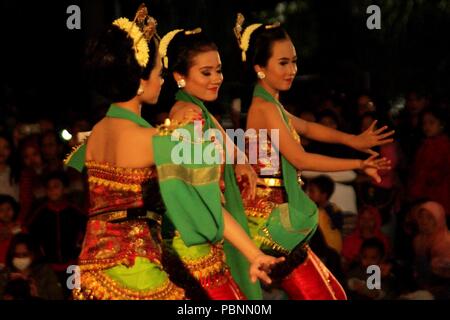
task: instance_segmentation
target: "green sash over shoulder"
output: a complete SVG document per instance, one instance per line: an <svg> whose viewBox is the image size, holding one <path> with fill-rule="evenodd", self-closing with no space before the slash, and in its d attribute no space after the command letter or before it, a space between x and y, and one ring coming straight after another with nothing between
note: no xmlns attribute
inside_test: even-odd
<svg viewBox="0 0 450 320"><path fill-rule="evenodd" d="M279 246L287 253L294 249L297 245L309 241L316 229L318 224L318 209L314 202L308 197L299 184L296 168L281 154L280 155L282 162L282 174L288 202L277 206L271 213L264 230L260 230L260 235L268 237ZM283 119L290 130L289 119L282 105L260 85L256 85L254 91L253 96L259 97L276 105L280 111Z"/></svg>
<svg viewBox="0 0 450 320"><path fill-rule="evenodd" d="M154 159L157 168L160 191L166 207L166 212L174 226L180 233L181 238L187 246L199 245L208 242L215 243L223 239L223 231L224 225L223 220L219 182L220 176L220 168L217 164L194 163L194 147L206 148L213 142L209 141L194 141L194 124L188 124L173 131L160 131L160 135L154 135L153 140ZM180 134L180 138L174 139L175 134ZM182 160L177 162L177 157Z"/></svg>
<svg viewBox="0 0 450 320"><path fill-rule="evenodd" d="M198 243L201 236L210 241L216 241L223 238L223 221L219 182L220 176L220 165L197 164L193 165L179 164L180 169L169 169L177 172L161 184L161 192L164 197L170 197L171 201L167 202L165 198L166 205L169 212L172 203L173 216L182 216L184 211L194 222L193 213L199 217L197 225L191 227L191 232L196 235L196 239L183 238L183 231L179 230L183 239L188 245ZM246 258L235 248L225 240L224 248L227 263L231 270L232 275L248 299L262 299L262 294L259 282L252 283L249 276L249 264ZM244 208L239 190L236 182L233 165L225 163L224 168L225 192L225 207L245 231L249 234ZM163 165L171 166L170 151L179 142L171 142L169 137L154 137L155 159L159 175ZM218 129L202 101L181 90L176 93L176 100L193 103L201 108L205 122L203 130ZM192 134L192 124L184 127ZM188 195L195 195L195 200L189 200ZM212 142L203 140L204 145ZM192 147L196 144L190 141ZM177 229L176 221L173 221Z"/></svg>

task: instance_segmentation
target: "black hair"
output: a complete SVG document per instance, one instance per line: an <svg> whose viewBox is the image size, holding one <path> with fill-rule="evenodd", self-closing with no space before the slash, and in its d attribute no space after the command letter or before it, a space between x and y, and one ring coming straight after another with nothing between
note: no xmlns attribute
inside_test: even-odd
<svg viewBox="0 0 450 320"><path fill-rule="evenodd" d="M211 51L218 51L216 44L212 41L202 32L185 36L184 32L178 32L170 42L167 50L168 66L169 73L176 72L186 76L189 70L192 66L194 57L200 53L203 53Z"/></svg>
<svg viewBox="0 0 450 320"><path fill-rule="evenodd" d="M361 252L366 249L371 248L377 249L379 251L381 258L384 258L385 254L385 248L384 243L380 240L376 238L371 238L364 240L361 246L360 251Z"/></svg>
<svg viewBox="0 0 450 320"><path fill-rule="evenodd" d="M31 235L27 233L18 233L12 238L7 251L6 256L6 266L12 270L16 270L12 263L15 253L16 247L20 244L24 244L33 256L32 266L40 261L42 257L39 245L35 238L34 240Z"/></svg>
<svg viewBox="0 0 450 320"><path fill-rule="evenodd" d="M167 51L168 67L164 70L165 78L165 88L161 93L159 100L161 106L160 110L167 106L172 106L174 102L174 97L175 93L178 89L175 79L173 77L173 72L176 72L186 77L194 62L193 60L198 54L213 51L218 51L217 45L211 40L203 32L187 35L182 32L178 32L170 42Z"/></svg>
<svg viewBox="0 0 450 320"><path fill-rule="evenodd" d="M86 54L85 69L88 80L97 92L112 102L128 101L136 95L141 79L148 79L151 71L156 64L156 60L158 56L158 47L159 41L154 37L148 42L149 50L149 61L145 67L140 66L135 57L135 53L133 49L133 40L128 36L126 32L112 24L99 38L88 45ZM140 40L145 42L145 39Z"/></svg>
<svg viewBox="0 0 450 320"><path fill-rule="evenodd" d="M267 29L262 25L255 30L251 35L248 49L246 53L245 74L246 81L254 82L256 79L256 74L254 70L255 65L266 67L269 60L273 53L273 44L277 41L290 40L288 33L280 26Z"/></svg>
<svg viewBox="0 0 450 320"><path fill-rule="evenodd" d="M320 175L316 177L309 180L308 182L310 185L314 185L317 186L320 191L326 194L328 199L330 198L333 193L335 189L335 184L334 182L329 176L325 175Z"/></svg>
<svg viewBox="0 0 450 320"><path fill-rule="evenodd" d="M19 210L20 208L18 203L12 196L4 194L0 194L0 205L1 205L5 203L9 203L10 204L12 208L14 213L12 219L14 221L15 221L19 213Z"/></svg>
<svg viewBox="0 0 450 320"><path fill-rule="evenodd" d="M49 182L52 180L57 180L61 181L61 182L66 189L69 185L69 179L67 175L64 171L53 171L46 175L44 181L46 187L48 187Z"/></svg>

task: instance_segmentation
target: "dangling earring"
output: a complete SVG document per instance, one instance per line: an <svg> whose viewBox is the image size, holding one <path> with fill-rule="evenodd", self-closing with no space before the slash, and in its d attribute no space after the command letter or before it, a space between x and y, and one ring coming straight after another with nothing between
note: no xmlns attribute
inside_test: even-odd
<svg viewBox="0 0 450 320"><path fill-rule="evenodd" d="M183 79L181 79L177 81L177 85L179 89L180 87L180 89L185 87L186 85L186 81Z"/></svg>
<svg viewBox="0 0 450 320"><path fill-rule="evenodd" d="M144 93L144 89L140 86L137 92L138 97L139 96L143 94Z"/></svg>
<svg viewBox="0 0 450 320"><path fill-rule="evenodd" d="M265 73L261 71L257 72L257 77L262 80L263 79L266 77Z"/></svg>

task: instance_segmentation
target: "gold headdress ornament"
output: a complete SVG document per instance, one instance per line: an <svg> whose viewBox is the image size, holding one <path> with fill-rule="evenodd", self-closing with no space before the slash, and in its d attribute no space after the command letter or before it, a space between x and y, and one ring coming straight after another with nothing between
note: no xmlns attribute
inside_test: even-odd
<svg viewBox="0 0 450 320"><path fill-rule="evenodd" d="M197 28L192 30L176 29L169 32L161 38L161 40L159 46L159 51L160 55L163 60L163 64L166 69L168 68L168 63L169 63L168 59L167 54L168 47L170 43L177 34L183 31L185 35L190 35L199 33L203 30L201 28Z"/></svg>
<svg viewBox="0 0 450 320"><path fill-rule="evenodd" d="M242 61L246 62L246 52L248 51L250 40L251 34L260 27L263 26L261 23L252 24L245 28L246 29L242 32L243 28L243 24L245 20L244 16L240 12L237 15L236 23L234 28L234 32L238 42L239 46L242 51ZM264 25L264 29L270 29L275 28L280 26L280 22L274 22L276 23Z"/></svg>
<svg viewBox="0 0 450 320"><path fill-rule="evenodd" d="M157 23L154 18L149 16L145 4L141 4L138 9L136 13L135 17L133 21L128 20L127 18L118 18L112 24L118 27L122 30L126 32L133 41L133 49L135 53L136 60L141 67L145 68L148 62L149 58L149 51L148 42L156 33L156 29ZM143 39L146 41L141 41Z"/></svg>

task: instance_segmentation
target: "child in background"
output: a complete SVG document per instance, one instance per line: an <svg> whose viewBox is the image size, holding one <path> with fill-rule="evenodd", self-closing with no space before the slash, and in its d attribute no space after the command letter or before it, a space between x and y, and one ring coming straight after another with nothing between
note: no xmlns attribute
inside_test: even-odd
<svg viewBox="0 0 450 320"><path fill-rule="evenodd" d="M15 199L11 196L7 195L0 195L0 269L5 268L6 255L10 242L13 236L21 231L22 229L19 223L16 222L19 212L19 206Z"/></svg>
<svg viewBox="0 0 450 320"><path fill-rule="evenodd" d="M450 139L446 132L447 118L447 113L438 109L428 109L423 112L422 119L422 128L425 138L421 144L415 156L413 165L411 169L409 185L408 186L408 194L411 199L416 199L422 197L426 197L441 204L444 207L447 214L447 220L450 215L450 151Z"/></svg>
<svg viewBox="0 0 450 320"><path fill-rule="evenodd" d="M319 209L319 230L321 231L325 241L328 246L340 253L342 249L342 237L341 233L342 225L342 214L339 208L329 201L330 198L334 191L334 183L332 179L325 175L321 175L309 180L308 179L307 192L310 198L315 202Z"/></svg>
<svg viewBox="0 0 450 320"><path fill-rule="evenodd" d="M62 283L66 282L67 275L66 270L69 265L76 265L77 258L79 254L86 224L86 215L66 199L65 192L69 181L63 172L55 172L47 176L45 185L46 187L47 200L33 215L30 225L30 233L43 250L44 255L59 278Z"/></svg>
<svg viewBox="0 0 450 320"><path fill-rule="evenodd" d="M357 218L357 222L356 229L351 234L344 238L342 250L343 267L346 271L353 263L357 261L361 248L362 243L366 240L372 238L378 238L384 245L384 250L389 257L391 250L391 246L388 238L381 230L381 216L377 208L369 206L360 208Z"/></svg>
<svg viewBox="0 0 450 320"><path fill-rule="evenodd" d="M349 295L352 300L371 300L392 299L396 296L393 290L394 286L394 277L391 271L393 266L385 261L385 250L383 242L376 238L372 238L365 240L362 245L361 244L359 263L347 273L347 284L349 291ZM376 276L376 271L367 269L371 266L375 266L379 267L380 283L379 287L369 288L369 284L373 284L376 282L371 279L368 282L368 278Z"/></svg>

